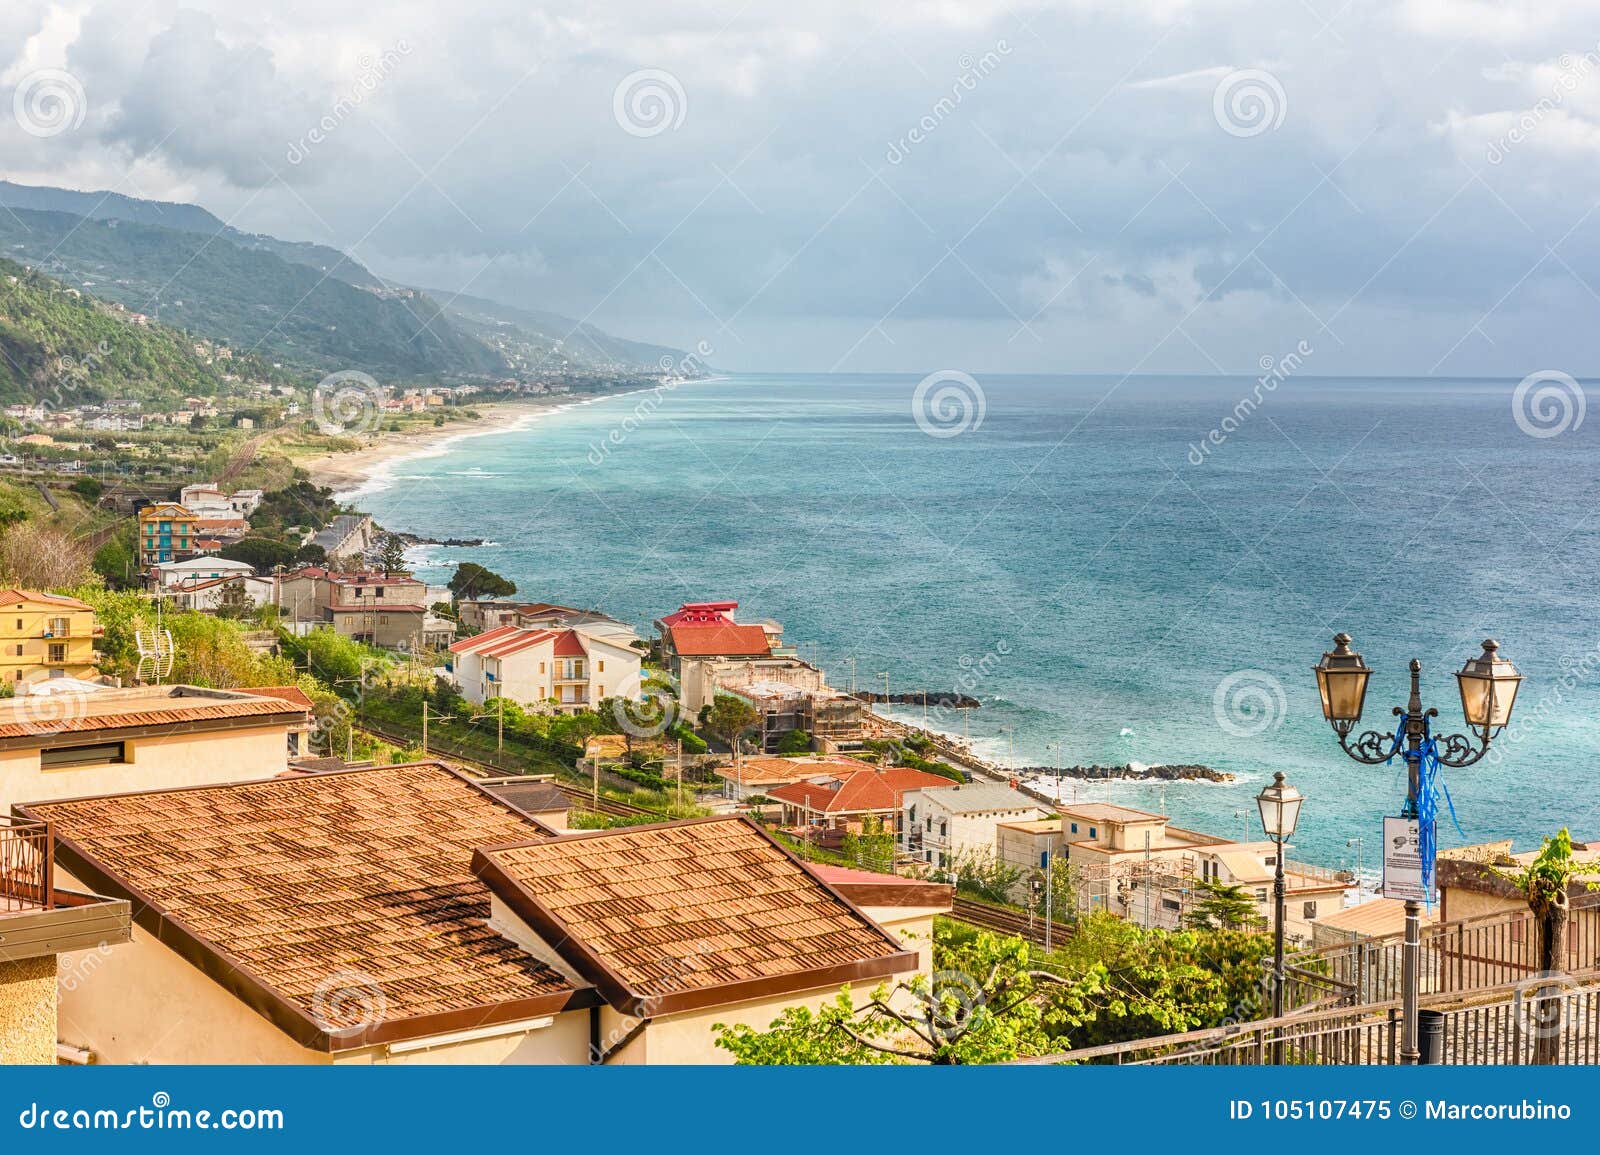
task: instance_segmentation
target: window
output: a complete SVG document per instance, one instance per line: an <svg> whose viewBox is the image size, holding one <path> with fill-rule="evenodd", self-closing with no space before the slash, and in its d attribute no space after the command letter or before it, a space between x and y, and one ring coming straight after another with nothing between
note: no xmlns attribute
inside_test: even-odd
<svg viewBox="0 0 1600 1155"><path fill-rule="evenodd" d="M59 768L107 763L126 763L124 742L70 746L40 750L41 769Z"/></svg>
<svg viewBox="0 0 1600 1155"><path fill-rule="evenodd" d="M1317 903L1314 901L1307 901L1303 903L1303 909L1302 916L1304 920L1311 920L1316 918L1317 914Z"/></svg>
<svg viewBox="0 0 1600 1155"><path fill-rule="evenodd" d="M604 660L597 660L597 671L603 674L604 670Z"/></svg>
<svg viewBox="0 0 1600 1155"><path fill-rule="evenodd" d="M1091 826L1089 829L1089 838L1097 838L1097 831L1095 827Z"/></svg>
<svg viewBox="0 0 1600 1155"><path fill-rule="evenodd" d="M66 647L64 643L51 643L48 648L48 660L52 663L60 663L65 661L66 657Z"/></svg>
<svg viewBox="0 0 1600 1155"><path fill-rule="evenodd" d="M374 598L383 598L385 593L384 588L380 586L374 590Z"/></svg>
<svg viewBox="0 0 1600 1155"><path fill-rule="evenodd" d="M1073 835L1078 833L1078 826L1076 822L1070 823L1070 831Z"/></svg>
<svg viewBox="0 0 1600 1155"><path fill-rule="evenodd" d="M605 696L605 688L603 684L600 684L597 688L598 697L603 699Z"/></svg>
<svg viewBox="0 0 1600 1155"><path fill-rule="evenodd" d="M1264 862L1265 866L1274 867L1277 863L1277 859L1275 855L1265 857Z"/></svg>
<svg viewBox="0 0 1600 1155"><path fill-rule="evenodd" d="M23 627L23 619L19 618L16 621L16 629L20 631Z"/></svg>
<svg viewBox="0 0 1600 1155"><path fill-rule="evenodd" d="M1043 870L1047 870L1049 865L1049 851L1043 851L1040 855L1040 868Z"/></svg>
<svg viewBox="0 0 1600 1155"><path fill-rule="evenodd" d="M23 656L24 648L22 644L19 643L15 645L15 656L19 657Z"/></svg>
<svg viewBox="0 0 1600 1155"><path fill-rule="evenodd" d="M1162 906L1164 910L1175 912L1181 911L1181 903L1177 900L1169 898L1162 898Z"/></svg>
<svg viewBox="0 0 1600 1155"><path fill-rule="evenodd" d="M947 836L947 822L941 821L939 825L940 831L940 836L943 837Z"/></svg>
<svg viewBox="0 0 1600 1155"><path fill-rule="evenodd" d="M546 667L544 662L540 662L538 665L538 671L541 675L546 672Z"/></svg>
<svg viewBox="0 0 1600 1155"><path fill-rule="evenodd" d="M1255 893L1256 899L1258 902L1265 903L1268 899L1268 892L1266 888L1258 888Z"/></svg>

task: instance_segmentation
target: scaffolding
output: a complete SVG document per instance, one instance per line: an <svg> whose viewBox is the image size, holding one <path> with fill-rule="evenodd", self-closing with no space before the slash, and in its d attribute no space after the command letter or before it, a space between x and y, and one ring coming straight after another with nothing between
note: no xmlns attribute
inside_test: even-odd
<svg viewBox="0 0 1600 1155"><path fill-rule="evenodd" d="M1108 863L1074 864L1078 914L1106 911L1142 926L1163 929L1181 929L1201 894L1196 883L1199 871L1195 855L1185 853L1134 857Z"/></svg>

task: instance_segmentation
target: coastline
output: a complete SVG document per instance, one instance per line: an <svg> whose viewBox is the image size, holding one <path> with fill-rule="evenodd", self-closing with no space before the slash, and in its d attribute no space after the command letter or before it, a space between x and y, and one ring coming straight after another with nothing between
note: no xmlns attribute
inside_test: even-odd
<svg viewBox="0 0 1600 1155"><path fill-rule="evenodd" d="M574 403L563 397L544 398L490 403L480 407L480 420L410 431L380 433L358 449L315 456L296 463L308 471L312 484L330 487L339 501L349 501L382 485L395 466L405 461L441 455L461 440L519 429L543 415L568 407Z"/></svg>

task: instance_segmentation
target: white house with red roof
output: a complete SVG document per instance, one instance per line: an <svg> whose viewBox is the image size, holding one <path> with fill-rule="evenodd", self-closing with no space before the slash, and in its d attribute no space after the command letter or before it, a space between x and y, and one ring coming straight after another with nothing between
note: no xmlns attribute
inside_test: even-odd
<svg viewBox="0 0 1600 1155"><path fill-rule="evenodd" d="M465 698L477 705L500 696L522 704L552 703L563 714L592 709L605 698L638 698L641 690L641 652L612 635L582 627L547 629L505 625L451 644L453 680Z"/></svg>

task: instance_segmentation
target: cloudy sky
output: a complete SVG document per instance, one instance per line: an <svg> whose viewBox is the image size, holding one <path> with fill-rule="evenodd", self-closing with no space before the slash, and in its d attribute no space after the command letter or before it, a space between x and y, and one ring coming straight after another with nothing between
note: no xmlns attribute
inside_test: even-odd
<svg viewBox="0 0 1600 1155"><path fill-rule="evenodd" d="M1600 31L1590 0L1305 0L1298 4L1241 0L952 0L922 4L430 0L334 5L322 0L4 0L0 35L0 168L13 180L199 202L240 228L340 245L388 278L566 312L624 334L687 347L704 340L727 368L1241 373L1308 342L1320 373L1497 374L1596 370L1600 277Z"/></svg>

